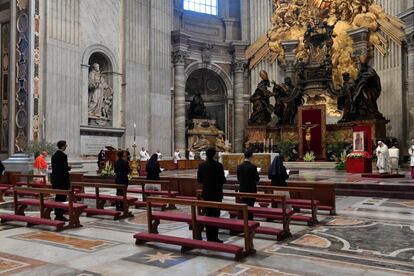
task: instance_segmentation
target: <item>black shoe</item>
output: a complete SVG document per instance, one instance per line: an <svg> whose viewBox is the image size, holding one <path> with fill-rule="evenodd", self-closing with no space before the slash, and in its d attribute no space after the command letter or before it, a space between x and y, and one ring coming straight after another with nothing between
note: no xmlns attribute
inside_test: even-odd
<svg viewBox="0 0 414 276"><path fill-rule="evenodd" d="M223 243L223 241L217 238L218 239L211 240L207 240L211 242Z"/></svg>
<svg viewBox="0 0 414 276"><path fill-rule="evenodd" d="M62 222L66 222L69 220L65 217L64 216L60 217L55 217L55 220L64 221Z"/></svg>

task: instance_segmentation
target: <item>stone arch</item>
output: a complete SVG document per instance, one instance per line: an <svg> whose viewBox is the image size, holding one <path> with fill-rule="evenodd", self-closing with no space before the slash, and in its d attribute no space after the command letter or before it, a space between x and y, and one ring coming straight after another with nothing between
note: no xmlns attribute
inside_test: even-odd
<svg viewBox="0 0 414 276"><path fill-rule="evenodd" d="M185 71L185 80L187 81L188 77L195 71L199 69L208 69L216 73L222 80L226 88L226 97L232 97L233 93L233 87L232 82L230 77L222 68L215 64L208 64L200 62L196 61L198 62L194 62L187 66L186 70Z"/></svg>
<svg viewBox="0 0 414 276"><path fill-rule="evenodd" d="M115 72L119 72L119 64L116 59L115 56L110 49L103 45L99 44L94 44L89 46L84 50L84 52L82 58L81 64L86 65L88 65L89 60L92 54L97 53L99 53L105 56L108 60L111 65L112 71Z"/></svg>

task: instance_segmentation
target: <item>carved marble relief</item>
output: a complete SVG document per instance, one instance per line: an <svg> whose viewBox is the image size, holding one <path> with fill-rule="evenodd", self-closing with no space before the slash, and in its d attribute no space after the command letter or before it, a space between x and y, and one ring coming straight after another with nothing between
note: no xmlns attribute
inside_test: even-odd
<svg viewBox="0 0 414 276"><path fill-rule="evenodd" d="M16 42L16 92L15 99L16 103L15 112L15 129L14 146L16 152L23 152L26 146L28 139L28 122L29 118L28 109L29 92L28 88L30 47L29 39L30 41L29 5L28 1L18 1L17 3Z"/></svg>
<svg viewBox="0 0 414 276"><path fill-rule="evenodd" d="M40 93L40 58L41 60L40 51L40 25L39 4L39 0L35 0L34 25L34 47L33 62L34 66L33 79L33 109L32 128L33 140L38 142L39 138L41 124L40 123L39 103ZM42 137L43 139L46 137Z"/></svg>
<svg viewBox="0 0 414 276"><path fill-rule="evenodd" d="M0 140L0 152L7 152L9 143L8 142L8 138L9 130L8 132L9 124L8 122L9 118L8 112L9 110L9 99L8 95L9 85L9 54L10 32L10 23L4 23L1 27L1 80L0 85L1 89L0 91L1 99L0 97L2 111L1 114Z"/></svg>

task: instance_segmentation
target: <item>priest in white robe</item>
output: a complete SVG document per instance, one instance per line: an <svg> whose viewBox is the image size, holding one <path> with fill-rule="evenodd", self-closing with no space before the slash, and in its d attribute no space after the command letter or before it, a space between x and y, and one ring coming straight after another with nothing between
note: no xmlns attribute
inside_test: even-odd
<svg viewBox="0 0 414 276"><path fill-rule="evenodd" d="M139 154L140 156L140 161L145 161L149 160L150 157L148 153L145 149L143 146Z"/></svg>
<svg viewBox="0 0 414 276"><path fill-rule="evenodd" d="M390 159L389 150L387 146L382 141L378 141L378 145L375 151L377 158L377 166L379 173L383 174L391 172L390 171Z"/></svg>
<svg viewBox="0 0 414 276"><path fill-rule="evenodd" d="M414 138L413 140L412 138L410 147L408 151L408 152L410 156L410 162L411 172L411 176L414 180Z"/></svg>
<svg viewBox="0 0 414 276"><path fill-rule="evenodd" d="M174 164L178 164L178 160L181 160L181 155L179 150L177 148L174 153L173 160Z"/></svg>

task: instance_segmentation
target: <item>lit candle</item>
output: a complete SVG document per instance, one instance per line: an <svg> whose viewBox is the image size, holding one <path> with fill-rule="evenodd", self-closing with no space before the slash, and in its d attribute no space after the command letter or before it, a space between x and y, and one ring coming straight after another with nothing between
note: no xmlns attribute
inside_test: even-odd
<svg viewBox="0 0 414 276"><path fill-rule="evenodd" d="M134 123L134 134L133 139L135 145L136 139L136 123Z"/></svg>
<svg viewBox="0 0 414 276"><path fill-rule="evenodd" d="M273 151L273 139L270 139L270 153L274 152Z"/></svg>

